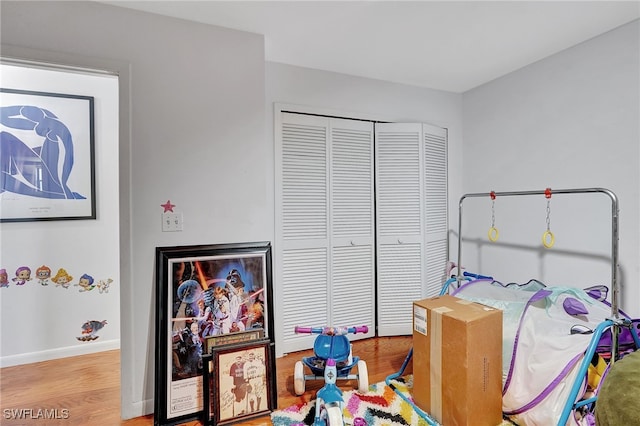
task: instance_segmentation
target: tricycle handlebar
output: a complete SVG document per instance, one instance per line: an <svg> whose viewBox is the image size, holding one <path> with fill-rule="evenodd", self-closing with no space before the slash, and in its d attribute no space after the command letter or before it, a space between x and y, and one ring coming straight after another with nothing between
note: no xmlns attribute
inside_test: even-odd
<svg viewBox="0 0 640 426"><path fill-rule="evenodd" d="M364 325L363 326L347 327L305 327L297 326L294 328L295 333L318 334L331 335L341 335L363 333L368 333L368 326Z"/></svg>
<svg viewBox="0 0 640 426"><path fill-rule="evenodd" d="M465 277L469 277L479 279L493 279L493 277L465 271L463 273L464 278Z"/></svg>

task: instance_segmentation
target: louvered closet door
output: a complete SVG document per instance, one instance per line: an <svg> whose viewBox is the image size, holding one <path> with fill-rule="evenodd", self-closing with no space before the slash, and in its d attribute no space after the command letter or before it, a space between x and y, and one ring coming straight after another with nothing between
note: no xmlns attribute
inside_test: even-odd
<svg viewBox="0 0 640 426"><path fill-rule="evenodd" d="M446 278L446 264L449 259L448 252L448 215L447 130L439 127L423 124L423 146L425 186L424 199L425 222L426 253L425 258L426 266L425 285L422 298L438 295Z"/></svg>
<svg viewBox="0 0 640 426"><path fill-rule="evenodd" d="M330 287L333 293L331 315L332 324L345 326L366 325L371 329L368 335L350 336L354 339L374 335L375 331L374 214L373 127L372 123L350 120L330 119L331 133L331 204L331 246L332 246Z"/></svg>
<svg viewBox="0 0 640 426"><path fill-rule="evenodd" d="M281 147L276 147L276 154L281 159L276 176L276 201L280 207L277 217L279 232L276 265L278 284L281 288L278 313L282 318L283 334L281 349L283 353L311 348L314 336L297 335L292 331L296 325L370 325L373 331L374 307L373 189L372 151L373 147L373 127L371 123L296 114L282 113Z"/></svg>
<svg viewBox="0 0 640 426"><path fill-rule="evenodd" d="M378 335L383 336L412 334L412 302L435 294L432 289L440 287L447 256L447 237L446 130L420 124L391 123L387 124L376 124L376 148L377 268Z"/></svg>
<svg viewBox="0 0 640 426"><path fill-rule="evenodd" d="M421 124L393 124L376 124L376 185L378 288L378 335L383 336L408 334L406 329L407 319L411 320L412 301L420 299L423 276L423 220L422 201L423 185L421 159L422 161Z"/></svg>

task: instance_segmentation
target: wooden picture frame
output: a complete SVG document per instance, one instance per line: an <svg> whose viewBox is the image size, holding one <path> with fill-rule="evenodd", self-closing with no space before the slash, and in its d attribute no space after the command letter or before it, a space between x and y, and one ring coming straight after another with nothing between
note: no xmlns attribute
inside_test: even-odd
<svg viewBox="0 0 640 426"><path fill-rule="evenodd" d="M240 341L252 342L256 341L273 340L273 324L271 262L271 246L269 242L243 243L166 247L156 247L156 349L154 417L156 425L174 424L199 418L203 411L203 367L202 357L210 348L228 346L229 342Z"/></svg>
<svg viewBox="0 0 640 426"><path fill-rule="evenodd" d="M277 401L274 344L266 338L261 340L234 345L214 347L211 352L212 364L211 378L207 381L210 388L209 394L204 396L206 402L209 397L209 418L204 420L213 426L221 426L268 414L277 407Z"/></svg>
<svg viewBox="0 0 640 426"><path fill-rule="evenodd" d="M0 172L3 177L0 181L0 222L19 222L85 219L96 219L95 138L94 109L94 97L71 94L0 88L0 128L1 132L0 155L3 159Z"/></svg>
<svg viewBox="0 0 640 426"><path fill-rule="evenodd" d="M214 347L217 347L223 345L231 345L254 340L258 340L264 338L264 330L258 329L256 330L247 330L240 332L226 334L214 335L206 337L204 343L205 344L204 349L206 353L211 353Z"/></svg>
<svg viewBox="0 0 640 426"><path fill-rule="evenodd" d="M203 375L202 379L203 385L203 409L201 421L204 426L212 425L214 420L212 415L215 411L215 407L213 405L214 400L213 395L213 390L215 389L213 371L214 373L213 360L213 354L208 352L202 355L203 365Z"/></svg>

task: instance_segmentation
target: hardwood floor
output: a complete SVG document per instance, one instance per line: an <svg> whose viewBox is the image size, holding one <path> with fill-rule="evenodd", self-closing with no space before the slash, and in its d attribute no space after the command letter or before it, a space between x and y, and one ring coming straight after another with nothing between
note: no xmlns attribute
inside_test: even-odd
<svg viewBox="0 0 640 426"><path fill-rule="evenodd" d="M144 426L153 424L153 414L124 421L120 420L120 352L115 350L93 354L0 369L0 424L8 426L36 425L99 426L121 425L128 426ZM382 381L389 375L399 371L412 345L412 336L400 336L365 339L354 342L353 353L366 361L370 383ZM309 350L289 354L276 360L278 399L278 408L285 408L296 403L311 401L322 382L307 382L307 391L301 396L296 396L293 391L293 372L295 362L313 353ZM236 424L247 426L270 425L270 418L267 416ZM53 412L59 420L36 419L38 409ZM12 410L31 409L28 419L15 420ZM339 382L342 388L349 389L358 387L355 382ZM186 426L200 426L200 422L195 421L182 424ZM411 362L405 372L411 373Z"/></svg>

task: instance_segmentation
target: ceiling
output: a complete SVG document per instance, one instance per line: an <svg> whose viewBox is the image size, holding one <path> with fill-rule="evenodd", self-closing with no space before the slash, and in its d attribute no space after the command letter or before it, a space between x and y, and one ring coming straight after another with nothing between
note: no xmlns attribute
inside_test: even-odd
<svg viewBox="0 0 640 426"><path fill-rule="evenodd" d="M110 4L264 35L266 60L293 65L461 93L634 20L640 18L640 1L367 1L103 1Z"/></svg>

